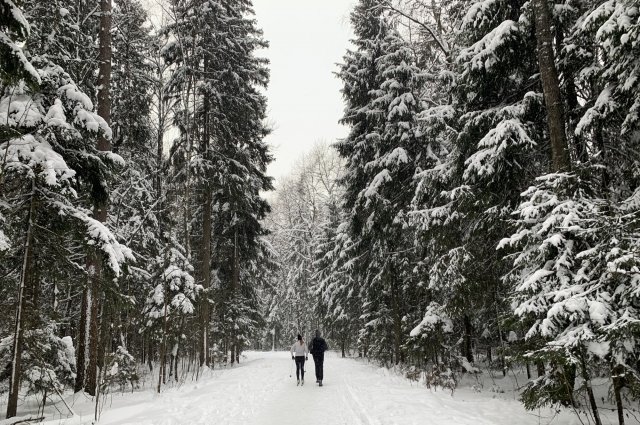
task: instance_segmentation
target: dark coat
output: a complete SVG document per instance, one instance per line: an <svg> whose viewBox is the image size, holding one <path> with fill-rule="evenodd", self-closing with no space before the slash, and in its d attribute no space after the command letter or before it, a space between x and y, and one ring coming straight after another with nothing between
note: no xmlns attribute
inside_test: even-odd
<svg viewBox="0 0 640 425"><path fill-rule="evenodd" d="M328 348L326 341L321 337L315 337L312 341L310 346L310 350L309 351L313 356L322 355Z"/></svg>

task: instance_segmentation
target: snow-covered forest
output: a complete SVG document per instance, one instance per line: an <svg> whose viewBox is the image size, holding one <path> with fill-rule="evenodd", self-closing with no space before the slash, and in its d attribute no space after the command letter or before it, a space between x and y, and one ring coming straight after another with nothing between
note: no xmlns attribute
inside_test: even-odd
<svg viewBox="0 0 640 425"><path fill-rule="evenodd" d="M95 404L96 421L109 393L178 391L183 384L211 378L214 371L238 367L245 351L288 350L298 333L309 341L320 328L337 357L357 358L424 385L418 397L428 397L433 388L455 389L465 385L481 391L483 378L500 379L515 379L514 395L527 411L555 410L559 423L640 423L640 4L633 0L355 0L349 19L354 37L336 68L345 107L341 122L350 130L346 138L316 143L285 177L275 180L266 172L275 155L265 139L273 129L268 120L268 45L248 0L0 0L0 402L8 418L35 413L26 408L28 399L38 400L36 417L43 417L47 403L73 415L69 394L86 394ZM524 423L517 420L494 422L478 413L451 423ZM233 376L250 377L231 370L218 384L233 387Z"/></svg>

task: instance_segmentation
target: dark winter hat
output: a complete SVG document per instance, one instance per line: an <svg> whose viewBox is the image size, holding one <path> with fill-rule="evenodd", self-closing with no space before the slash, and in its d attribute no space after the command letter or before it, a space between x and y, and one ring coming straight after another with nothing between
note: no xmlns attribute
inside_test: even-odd
<svg viewBox="0 0 640 425"><path fill-rule="evenodd" d="M302 340L302 336L299 334L298 333L297 338L298 340Z"/></svg>

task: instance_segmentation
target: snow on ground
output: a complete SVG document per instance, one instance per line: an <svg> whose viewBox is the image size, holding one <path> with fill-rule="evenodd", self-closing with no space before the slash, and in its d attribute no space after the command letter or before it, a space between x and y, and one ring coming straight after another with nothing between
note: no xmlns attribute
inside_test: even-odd
<svg viewBox="0 0 640 425"><path fill-rule="evenodd" d="M306 366L305 385L297 388L293 363L287 352L249 352L238 367L216 370L199 380L164 390L162 394L156 394L149 389L132 393L116 393L106 396L99 425L185 425L189 424L244 425L285 425L289 424L324 425L532 425L548 424L571 425L582 423L570 411L557 415L551 410L528 412L509 393L497 394L484 389L480 394L469 388L457 390L452 398L449 391L433 391L384 369L354 359L343 359L330 352L325 361L325 386L319 387L315 384L314 367L311 357ZM92 423L93 407L89 400L81 398L75 401L73 408L81 417L70 420L58 419L46 421L46 425L71 425ZM615 423L613 418L603 418L604 424ZM64 411L64 405L56 405L57 409Z"/></svg>

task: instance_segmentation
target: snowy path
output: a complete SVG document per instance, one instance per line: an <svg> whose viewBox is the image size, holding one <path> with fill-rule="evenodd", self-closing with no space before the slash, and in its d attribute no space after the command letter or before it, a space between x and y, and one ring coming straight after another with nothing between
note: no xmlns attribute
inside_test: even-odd
<svg viewBox="0 0 640 425"><path fill-rule="evenodd" d="M420 385L410 384L407 380L391 375L387 371L352 360L329 356L325 362L325 386L321 388L314 384L313 361L307 363L306 386L296 388L295 377L289 378L292 362L286 353L249 353L248 358L238 367L222 371L198 383L168 390L159 396L148 393L139 393L127 396L114 396L112 406L105 407L100 423L105 425L130 424L176 425L191 424L283 425L292 424L317 425L419 425L466 425L538 424L540 418L526 412L519 403L513 400L492 399L486 394L481 396L470 392L459 392L453 398L446 392L432 392Z"/></svg>

